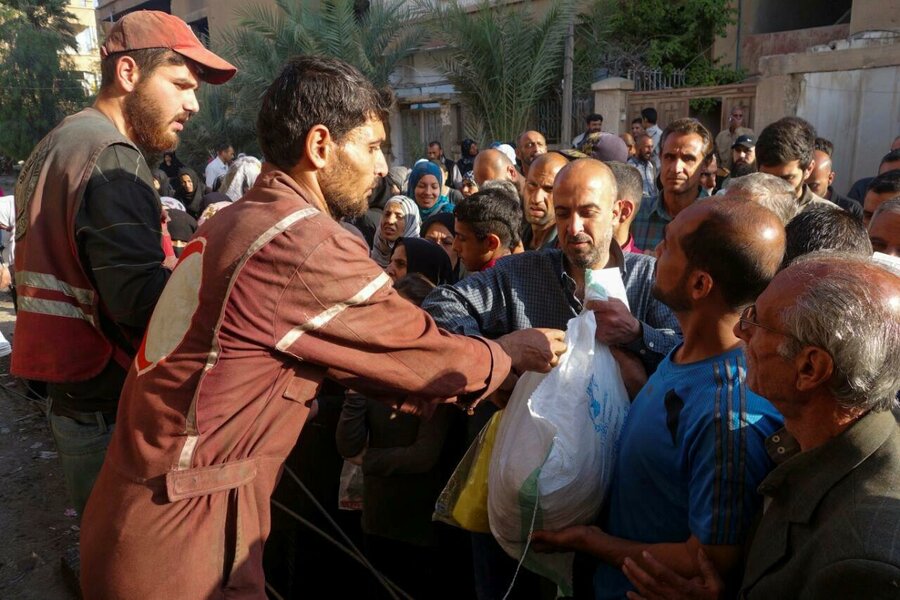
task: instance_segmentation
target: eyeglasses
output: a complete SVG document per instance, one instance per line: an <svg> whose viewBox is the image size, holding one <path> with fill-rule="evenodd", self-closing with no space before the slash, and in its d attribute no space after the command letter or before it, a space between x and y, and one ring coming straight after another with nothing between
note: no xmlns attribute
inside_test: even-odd
<svg viewBox="0 0 900 600"><path fill-rule="evenodd" d="M742 312L739 319L740 331L747 331L751 325L782 335L796 339L796 337L788 333L763 325L756 321L756 310L755 303L746 307Z"/></svg>

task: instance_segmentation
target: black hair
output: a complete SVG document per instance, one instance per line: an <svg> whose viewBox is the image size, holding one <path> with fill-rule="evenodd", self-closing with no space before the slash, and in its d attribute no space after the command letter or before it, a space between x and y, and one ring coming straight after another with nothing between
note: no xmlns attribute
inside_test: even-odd
<svg viewBox="0 0 900 600"><path fill-rule="evenodd" d="M801 169L807 169L812 161L816 138L816 131L810 123L798 117L785 117L766 127L760 135L756 145L756 156L758 165L771 167L782 165L797 160Z"/></svg>
<svg viewBox="0 0 900 600"><path fill-rule="evenodd" d="M637 123L642 125L643 121L644 120L640 117L633 118L631 122L632 124Z"/></svg>
<svg viewBox="0 0 900 600"><path fill-rule="evenodd" d="M896 162L900 161L900 147L887 153L881 160L879 164L879 168L882 164Z"/></svg>
<svg viewBox="0 0 900 600"><path fill-rule="evenodd" d="M877 194L892 193L900 193L900 169L895 169L885 172L873 178L869 183L866 189L867 192L872 191Z"/></svg>
<svg viewBox="0 0 900 600"><path fill-rule="evenodd" d="M703 144L702 150L704 163L709 159L709 155L714 145L712 136L708 129L697 120L692 118L682 118L674 121L669 124L662 133L660 140L660 154L667 138L673 134L679 134L683 135L690 134L694 134L698 135L702 138Z"/></svg>
<svg viewBox="0 0 900 600"><path fill-rule="evenodd" d="M303 155L307 135L314 125L325 125L336 142L341 142L348 133L372 118L385 120L393 102L393 94L388 90L379 90L355 67L339 59L324 56L302 55L290 60L269 87L263 97L257 123L257 129L260 147L266 160L284 170L294 167Z"/></svg>
<svg viewBox="0 0 900 600"><path fill-rule="evenodd" d="M466 223L472 230L478 240L482 241L490 234L496 235L503 246L512 249L518 245L522 219L522 211L520 201L501 188L488 188L475 193L459 202L455 207L454 215L457 220Z"/></svg>
<svg viewBox="0 0 900 600"><path fill-rule="evenodd" d="M101 90L108 88L116 79L116 67L118 59L127 56L133 59L141 74L143 81L159 66L168 65L180 66L190 63L200 69L199 65L174 51L168 48L148 48L144 49L131 50L113 53L108 55L101 60Z"/></svg>
<svg viewBox="0 0 900 600"><path fill-rule="evenodd" d="M588 123L592 121L603 121L603 117L601 114L597 113L589 113L585 118L585 122Z"/></svg>
<svg viewBox="0 0 900 600"><path fill-rule="evenodd" d="M443 150L442 145L440 141L434 140L436 141L430 141L428 144L429 148L431 146L436 146L440 149Z"/></svg>
<svg viewBox="0 0 900 600"><path fill-rule="evenodd" d="M658 119L658 114L655 108L648 107L641 110L641 114L642 118L647 120L650 124L656 124Z"/></svg>
<svg viewBox="0 0 900 600"><path fill-rule="evenodd" d="M696 230L684 236L679 242L690 266L709 273L723 298L730 308L737 310L750 303L764 290L775 275L779 266L777 260L780 256L773 258L767 248L751 242L744 233L746 224L768 218L775 219L775 214L757 203L722 197L714 197L705 201L713 208Z"/></svg>
<svg viewBox="0 0 900 600"><path fill-rule="evenodd" d="M823 204L808 207L790 221L786 227L786 247L783 266L787 266L799 256L821 250L846 252L861 256L871 256L873 251L867 231L861 221L846 211L839 208Z"/></svg>
<svg viewBox="0 0 900 600"><path fill-rule="evenodd" d="M222 152L232 147L232 143L226 140L219 143L215 148L215 150L217 154Z"/></svg>
<svg viewBox="0 0 900 600"><path fill-rule="evenodd" d="M823 152L828 156L832 158L834 147L833 143L829 140L818 136L815 140L815 144L814 149Z"/></svg>

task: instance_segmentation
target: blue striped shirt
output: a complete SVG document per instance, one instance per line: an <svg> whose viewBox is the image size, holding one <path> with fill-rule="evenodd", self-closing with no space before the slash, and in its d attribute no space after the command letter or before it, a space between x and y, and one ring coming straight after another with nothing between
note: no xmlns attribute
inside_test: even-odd
<svg viewBox="0 0 900 600"><path fill-rule="evenodd" d="M664 359L634 401L621 434L617 459L610 491L609 511L602 528L613 536L645 543L682 543L694 536L705 545L735 545L743 543L761 500L756 488L774 466L765 449L765 439L781 427L783 418L769 402L745 388L746 364L742 347L692 364L675 364L671 353ZM622 598L631 586L618 567L601 563L594 576L595 598Z"/></svg>

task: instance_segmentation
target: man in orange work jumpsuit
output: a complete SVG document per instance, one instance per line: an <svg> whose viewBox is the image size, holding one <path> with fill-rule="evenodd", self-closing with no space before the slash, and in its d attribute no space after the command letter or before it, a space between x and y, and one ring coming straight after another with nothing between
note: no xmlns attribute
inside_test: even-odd
<svg viewBox="0 0 900 600"><path fill-rule="evenodd" d="M549 371L564 348L561 331L526 330L496 341L453 335L438 329L430 316L396 295L387 276L369 257L363 242L339 226L338 219L363 213L376 176L388 170L380 147L390 100L352 67L334 58L300 57L290 61L264 96L257 127L266 163L254 187L243 199L210 219L187 246L158 303L121 395L117 426L106 459L87 506L82 527L82 586L85 598L264 598L262 548L270 527L269 500L284 461L309 413L309 405L326 376L361 392L398 398L411 410L451 397L468 406L496 390L512 369Z"/></svg>

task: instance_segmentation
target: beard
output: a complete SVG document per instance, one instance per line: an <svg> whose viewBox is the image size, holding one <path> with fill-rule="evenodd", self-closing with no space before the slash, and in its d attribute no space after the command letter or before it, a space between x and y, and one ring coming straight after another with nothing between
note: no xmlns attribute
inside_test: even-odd
<svg viewBox="0 0 900 600"><path fill-rule="evenodd" d="M319 175L319 184L325 201L333 217L337 220L362 216L368 210L368 197L373 188L369 186L368 193L359 191L359 174L352 169L350 159L342 148L337 147L335 158L331 164L322 169Z"/></svg>
<svg viewBox="0 0 900 600"><path fill-rule="evenodd" d="M651 294L654 298L667 305L674 313L685 312L691 308L690 300L685 290L688 279L688 273L685 272L674 287L670 290L664 290L658 285L656 275L651 289Z"/></svg>
<svg viewBox="0 0 900 600"><path fill-rule="evenodd" d="M743 162L734 163L732 170L730 174L731 177L739 177L754 173L757 171L756 165Z"/></svg>
<svg viewBox="0 0 900 600"><path fill-rule="evenodd" d="M566 243L564 252L566 257L572 265L578 268L583 269L603 268L608 260L608 251L614 234L611 225L609 230L602 235L600 239L596 240L592 240L587 234L581 233L570 237L567 233L565 240ZM575 252L569 247L569 241L593 243L589 249L583 251Z"/></svg>
<svg viewBox="0 0 900 600"><path fill-rule="evenodd" d="M158 154L175 148L178 143L178 137L176 133L169 131L168 127L174 120L185 119L189 116L185 113L177 115L172 120L167 120L162 114L162 110L158 102L144 91L146 85L141 81L132 93L126 96L123 110L126 121L132 129L136 145L149 154Z"/></svg>

